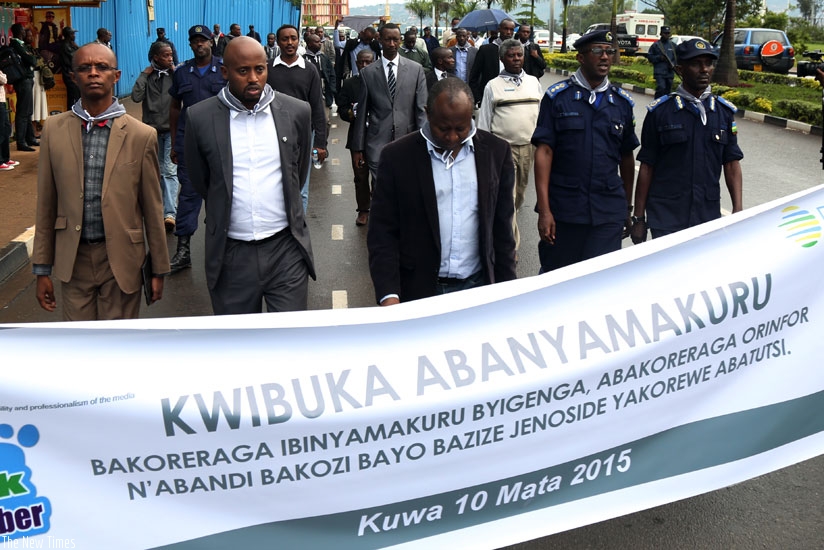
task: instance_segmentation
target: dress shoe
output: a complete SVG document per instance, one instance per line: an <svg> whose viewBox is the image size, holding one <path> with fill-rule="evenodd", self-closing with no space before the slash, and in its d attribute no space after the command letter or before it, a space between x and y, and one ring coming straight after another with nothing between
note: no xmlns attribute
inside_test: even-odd
<svg viewBox="0 0 824 550"><path fill-rule="evenodd" d="M32 146L38 146L40 145L40 141L36 139L35 140L27 142L27 145Z"/></svg>
<svg viewBox="0 0 824 550"><path fill-rule="evenodd" d="M26 145L22 145L18 144L17 149L18 151L27 152L33 152L37 150L35 148Z"/></svg>
<svg viewBox="0 0 824 550"><path fill-rule="evenodd" d="M355 222L357 226L363 226L367 225L369 216L368 212L359 212Z"/></svg>

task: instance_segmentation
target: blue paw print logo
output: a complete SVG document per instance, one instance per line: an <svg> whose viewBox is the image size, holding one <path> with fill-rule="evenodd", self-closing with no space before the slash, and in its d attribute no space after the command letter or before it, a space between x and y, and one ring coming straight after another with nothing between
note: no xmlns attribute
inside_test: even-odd
<svg viewBox="0 0 824 550"><path fill-rule="evenodd" d="M37 535L48 532L52 506L47 498L37 496L37 491L31 480L31 470L26 464L23 448L31 448L39 442L39 430L33 425L26 425L20 428L16 435L17 445L3 441L10 440L15 436L13 427L7 424L0 424L0 540L6 540Z"/></svg>

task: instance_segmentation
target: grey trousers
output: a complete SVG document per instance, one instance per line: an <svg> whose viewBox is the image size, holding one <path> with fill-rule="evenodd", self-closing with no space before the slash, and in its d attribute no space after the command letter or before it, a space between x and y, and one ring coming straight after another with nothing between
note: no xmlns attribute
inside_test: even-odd
<svg viewBox="0 0 824 550"><path fill-rule="evenodd" d="M268 312L298 311L307 309L308 293L308 268L298 243L287 228L267 239L249 242L227 239L222 270L216 285L210 292L213 310L216 315L262 313L264 300Z"/></svg>

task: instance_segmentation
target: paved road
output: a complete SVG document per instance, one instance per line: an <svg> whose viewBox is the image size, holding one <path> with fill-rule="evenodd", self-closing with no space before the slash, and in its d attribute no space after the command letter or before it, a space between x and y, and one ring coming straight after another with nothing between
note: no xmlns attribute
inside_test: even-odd
<svg viewBox="0 0 824 550"><path fill-rule="evenodd" d="M511 547L518 550L559 548L626 549L670 549L723 548L747 550L754 548L808 549L821 547L824 536L824 458L817 458L787 469L719 491ZM310 309L340 307L371 307L375 301L368 275L365 247L365 229L356 227L354 195L348 152L344 150L346 124L333 128L329 162L313 174L308 216L319 276L318 281L310 284ZM821 183L820 138L740 119L740 142L746 156L743 162L745 188L744 206L753 206ZM203 270L203 232L199 230L194 239L194 268L167 279L165 297L161 302L143 310L142 317L205 316L211 314ZM31 275L23 271L0 288L0 323L60 320L36 307ZM527 207L518 214L523 233L518 276L531 276L537 272L535 223L538 217ZM635 93L639 133L645 106L651 98ZM561 78L548 74L544 79L545 86ZM530 187L526 204L534 204L534 190ZM174 247L174 238L169 238L170 249Z"/></svg>

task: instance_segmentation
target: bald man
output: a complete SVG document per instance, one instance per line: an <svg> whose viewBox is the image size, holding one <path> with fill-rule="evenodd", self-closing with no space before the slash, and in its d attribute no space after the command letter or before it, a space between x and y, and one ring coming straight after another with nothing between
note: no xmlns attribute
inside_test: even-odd
<svg viewBox="0 0 824 550"><path fill-rule="evenodd" d="M214 314L262 313L264 301L269 312L303 310L307 308L308 276L315 278L311 246L300 194L301 185L309 172L311 149L311 109L307 103L275 91L267 83L267 58L263 46L251 37L236 37L226 47L221 70L228 83L218 94L191 107L185 137L185 153L193 186L206 201L206 275Z"/></svg>
<svg viewBox="0 0 824 550"><path fill-rule="evenodd" d="M170 271L163 219L163 206L160 190L156 130L129 116L113 94L120 75L115 54L104 44L91 43L78 49L73 56L72 77L80 89L80 100L67 112L48 118L44 126L39 161L36 230L32 262L37 281L36 296L43 310L54 311L57 305L51 275L62 281L63 320L86 320L136 318L139 312L142 286L141 271L147 244L152 256L150 302L162 298L164 275Z"/></svg>

